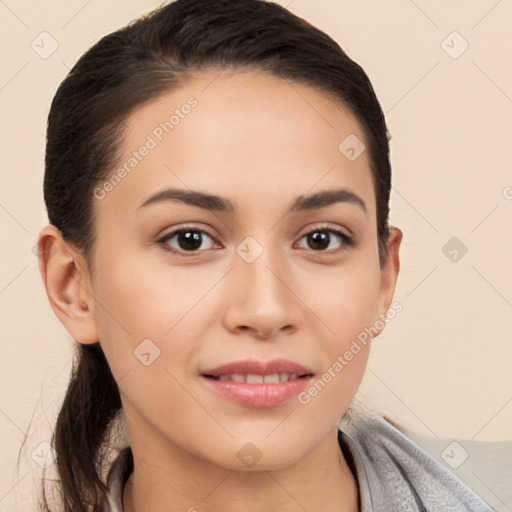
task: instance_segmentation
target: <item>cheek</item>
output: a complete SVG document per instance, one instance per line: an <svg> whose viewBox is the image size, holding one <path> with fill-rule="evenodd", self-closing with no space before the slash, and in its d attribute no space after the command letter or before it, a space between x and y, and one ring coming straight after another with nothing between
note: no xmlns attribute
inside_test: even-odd
<svg viewBox="0 0 512 512"><path fill-rule="evenodd" d="M193 330L195 322L191 323L201 310L198 306L201 298L210 285L184 268L170 272L168 267L159 268L133 259L126 258L113 261L103 261L98 271L94 291L96 299L95 316L100 342L115 376L122 376L132 369L152 360L165 367L175 367L186 363L187 356L191 355L190 339L194 337ZM210 280L215 283L214 277L210 276ZM183 336L185 328L188 336Z"/></svg>
<svg viewBox="0 0 512 512"><path fill-rule="evenodd" d="M356 391L364 373L369 354L371 338L369 330L375 320L379 284L377 271L370 265L340 268L335 272L319 273L314 283L308 281L308 286L303 289L306 304L311 308L317 319L318 330L315 331L319 345L324 355L322 372L317 378L322 381L311 390L310 398L305 397L306 402L311 398L315 399L317 406L338 408L343 397L351 398ZM324 388L329 390L323 392Z"/></svg>
<svg viewBox="0 0 512 512"><path fill-rule="evenodd" d="M96 280L95 293L98 298L99 305L98 312L104 328L107 323L106 341L112 342L116 339L111 335L115 332L121 334L121 338L130 337L134 343L142 336L143 339L169 328L175 308L171 299L176 296L176 291L179 287L178 283L168 282L153 268L134 259L126 258L103 260L100 271ZM161 311L167 311L167 318L162 318Z"/></svg>
<svg viewBox="0 0 512 512"><path fill-rule="evenodd" d="M183 337L182 319L190 309L199 291L188 288L190 293L183 295L184 283L179 280L166 280L160 272L142 265L137 267L133 262L118 261L104 266L95 291L98 306L95 314L100 342L123 399L126 414L131 414L134 409L142 416L164 424L171 424L174 410L190 408L190 399L180 383L184 381L181 369L186 368L193 353L189 338ZM154 404L160 404L156 410Z"/></svg>
<svg viewBox="0 0 512 512"><path fill-rule="evenodd" d="M372 325L376 309L375 300L377 290L370 271L360 276L356 271L348 275L340 276L336 279L326 280L326 286L321 290L312 287L309 296L314 305L311 309L321 321L316 323L319 327L315 331L318 347L322 352L323 366L309 386L299 397L299 402L312 415L323 417L328 416L333 423L346 409L357 391L365 371L369 355L371 339L367 329ZM322 280L316 283L321 284Z"/></svg>
<svg viewBox="0 0 512 512"><path fill-rule="evenodd" d="M379 287L378 272L370 265L366 266L361 264L342 267L317 272L314 279L304 279L305 284L302 290L302 295L306 304L316 315L323 325L325 334L334 348L341 349L348 341L355 337L375 320Z"/></svg>

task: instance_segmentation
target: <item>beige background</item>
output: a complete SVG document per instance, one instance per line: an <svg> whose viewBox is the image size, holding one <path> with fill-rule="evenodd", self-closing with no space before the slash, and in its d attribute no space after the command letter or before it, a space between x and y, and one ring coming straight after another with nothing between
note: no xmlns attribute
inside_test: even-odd
<svg viewBox="0 0 512 512"><path fill-rule="evenodd" d="M387 118L392 137L393 185L390 221L404 231L401 256L402 269L395 298L404 308L374 343L360 395L412 431L431 436L483 441L512 440L512 343L510 325L512 313L512 141L512 1L388 0L384 2L336 0L281 0L281 4L328 32L368 73ZM2 463L0 478L0 510L32 510L30 494L41 475L39 466L31 459L31 452L48 439L69 378L72 340L53 314L45 293L33 248L38 233L47 221L42 190L46 117L54 92L78 57L102 36L159 4L148 0L39 2L0 0L2 68L0 74L0 92L2 135L0 203L2 250L0 273L0 338L2 342L0 404ZM59 46L48 58L43 58L30 47L46 30ZM467 253L453 262L442 249L453 236L467 247ZM24 434L28 435L18 474L12 475Z"/></svg>

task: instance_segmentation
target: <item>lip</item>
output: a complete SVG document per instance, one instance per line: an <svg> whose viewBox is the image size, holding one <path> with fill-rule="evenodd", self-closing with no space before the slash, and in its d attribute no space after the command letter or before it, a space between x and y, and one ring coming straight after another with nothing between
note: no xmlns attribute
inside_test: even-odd
<svg viewBox="0 0 512 512"><path fill-rule="evenodd" d="M228 399L248 407L263 408L275 407L286 402L306 388L314 375L312 371L306 367L292 361L281 359L275 359L265 362L254 360L237 361L225 364L201 373L201 379L208 388ZM297 374L297 378L289 381L276 383L260 383L254 384L237 382L229 380L225 381L216 380L210 377L217 377L221 375L250 374L268 375L279 373Z"/></svg>
<svg viewBox="0 0 512 512"><path fill-rule="evenodd" d="M295 373L300 376L302 375L313 374L312 370L304 366L289 360L277 358L266 362L252 359L231 362L205 371L201 372L202 375L208 375L216 377L222 375L229 375L237 373L246 374L250 373L262 375L270 375L276 373Z"/></svg>

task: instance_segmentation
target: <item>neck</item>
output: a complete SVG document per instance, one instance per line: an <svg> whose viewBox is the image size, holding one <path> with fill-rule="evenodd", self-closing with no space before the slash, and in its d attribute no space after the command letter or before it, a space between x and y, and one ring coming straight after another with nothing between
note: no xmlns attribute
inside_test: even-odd
<svg viewBox="0 0 512 512"><path fill-rule="evenodd" d="M282 512L297 512L307 510L342 510L346 512L359 512L359 495L357 483L339 446L336 429L314 450L304 458L285 468L272 471L233 471L202 460L195 463L193 469L187 464L165 458L166 465L161 466L162 452L154 451L155 458L145 448L143 457L137 457L134 449L134 471L128 480L124 490L123 507L124 512L203 512L230 511L259 512L263 510L278 510Z"/></svg>

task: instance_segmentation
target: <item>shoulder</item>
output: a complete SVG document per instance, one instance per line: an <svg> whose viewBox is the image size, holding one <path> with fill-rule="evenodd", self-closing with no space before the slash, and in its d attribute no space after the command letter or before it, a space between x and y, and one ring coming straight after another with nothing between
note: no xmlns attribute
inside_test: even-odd
<svg viewBox="0 0 512 512"><path fill-rule="evenodd" d="M350 410L341 419L338 426L343 439L347 444L353 456L361 493L366 495L366 509L371 511L390 510L396 512L417 510L422 511L465 512L491 512L495 510L465 483L451 470L413 440L411 434L388 418L373 411L358 412ZM439 445L450 446L450 441L437 438Z"/></svg>

